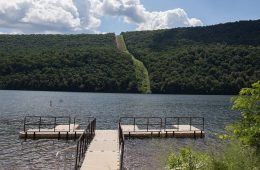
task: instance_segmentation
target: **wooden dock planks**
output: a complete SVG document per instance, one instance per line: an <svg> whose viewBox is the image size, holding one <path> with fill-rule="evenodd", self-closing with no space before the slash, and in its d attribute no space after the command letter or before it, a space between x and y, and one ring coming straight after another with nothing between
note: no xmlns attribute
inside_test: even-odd
<svg viewBox="0 0 260 170"><path fill-rule="evenodd" d="M95 132L95 136L90 145L85 155L85 157L81 167L81 170L119 170L120 168L120 154L119 147L118 130L96 130Z"/></svg>

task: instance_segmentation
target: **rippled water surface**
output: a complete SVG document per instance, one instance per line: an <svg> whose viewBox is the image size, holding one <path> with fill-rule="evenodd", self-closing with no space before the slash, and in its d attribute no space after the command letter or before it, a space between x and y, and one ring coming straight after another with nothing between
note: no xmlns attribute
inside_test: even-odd
<svg viewBox="0 0 260 170"><path fill-rule="evenodd" d="M223 132L225 125L232 122L238 118L239 114L230 110L231 105L229 101L231 96L211 96L189 95L153 95L131 94L115 94L91 93L45 92L23 91L0 91L0 169L53 169L54 165L56 152L70 146L76 144L72 141L68 142L60 140L30 140L24 141L18 139L18 133L23 130L23 118L27 115L36 115L75 116L83 120L90 115L97 117L97 129L116 129L119 117L124 116L159 116L163 117L170 116L203 116L205 119L205 125L206 137L203 139L176 139L172 138L164 139L130 139L126 141L124 164L127 169L163 169L166 156L171 151L187 145L191 145L200 148L206 148L209 143L214 145L214 134ZM50 101L52 101L52 107L50 107Z"/></svg>

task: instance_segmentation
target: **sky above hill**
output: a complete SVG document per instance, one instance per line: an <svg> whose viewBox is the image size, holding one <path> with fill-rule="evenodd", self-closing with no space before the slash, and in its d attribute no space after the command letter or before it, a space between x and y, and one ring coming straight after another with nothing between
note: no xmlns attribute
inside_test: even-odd
<svg viewBox="0 0 260 170"><path fill-rule="evenodd" d="M253 20L260 19L260 0L219 0L215 1L211 0L0 0L0 34L32 34L43 33L47 34L52 33L72 34L85 33L98 33L115 32L118 34L124 31L147 30L163 29L167 28L184 27L201 26L243 20Z"/></svg>

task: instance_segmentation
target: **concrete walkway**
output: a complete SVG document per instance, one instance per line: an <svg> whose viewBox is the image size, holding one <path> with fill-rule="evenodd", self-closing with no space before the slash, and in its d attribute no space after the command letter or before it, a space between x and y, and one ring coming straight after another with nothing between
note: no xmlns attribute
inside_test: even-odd
<svg viewBox="0 0 260 170"><path fill-rule="evenodd" d="M120 154L119 147L118 130L96 130L95 132L95 136L88 149L85 155L85 157L83 163L81 167L81 170L119 170L120 168Z"/></svg>

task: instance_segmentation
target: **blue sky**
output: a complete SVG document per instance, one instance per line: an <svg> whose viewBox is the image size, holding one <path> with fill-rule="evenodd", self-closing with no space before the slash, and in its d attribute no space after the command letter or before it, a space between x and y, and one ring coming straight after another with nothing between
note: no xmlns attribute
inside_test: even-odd
<svg viewBox="0 0 260 170"><path fill-rule="evenodd" d="M243 20L253 20L260 19L260 0L199 0L61 0L14 0L10 1L0 1L0 33L23 33L27 34L36 33L61 33L66 34L89 33L95 33L116 32L117 34L123 31L150 30L179 27L200 26Z"/></svg>
<svg viewBox="0 0 260 170"><path fill-rule="evenodd" d="M177 3L172 3L171 4L169 0L165 1L168 2L170 6L171 5L175 6L175 5L185 9L190 15L200 18L205 24L213 24L231 21L254 19L259 19L260 17L259 6L260 8L260 1L258 0L218 0L214 1L204 0L197 0L196 3L191 3L191 0L179 0L173 1Z"/></svg>
<svg viewBox="0 0 260 170"><path fill-rule="evenodd" d="M199 18L203 23L203 25L212 25L220 23L232 22L242 20L255 20L260 19L260 0L141 0L141 2L145 7L149 11L164 11L176 8L181 8L185 10L190 17ZM107 17L101 27L101 31L113 31L117 32L126 31L131 31L135 29L135 26L132 24L125 24L122 20L114 19ZM113 25L108 24L113 19Z"/></svg>
<svg viewBox="0 0 260 170"><path fill-rule="evenodd" d="M260 0L141 0L141 1L147 9L152 11L163 10L161 11L168 10L174 8L183 8L190 16L198 18L202 20L205 24L209 25L231 21L243 20L254 19L260 19Z"/></svg>

